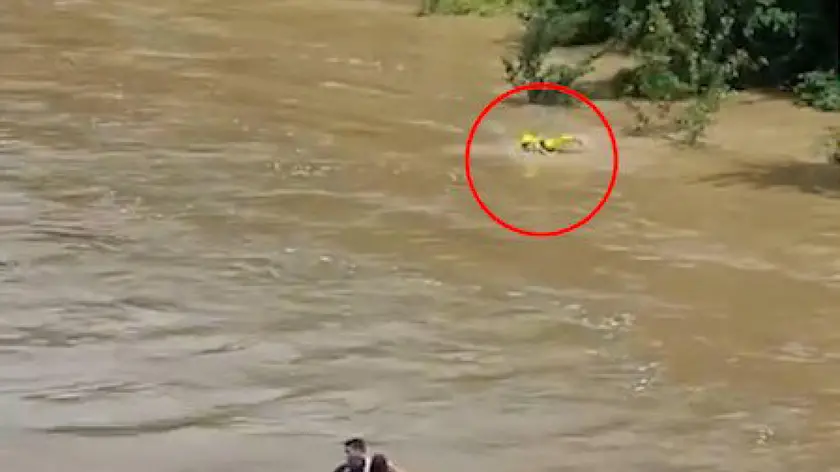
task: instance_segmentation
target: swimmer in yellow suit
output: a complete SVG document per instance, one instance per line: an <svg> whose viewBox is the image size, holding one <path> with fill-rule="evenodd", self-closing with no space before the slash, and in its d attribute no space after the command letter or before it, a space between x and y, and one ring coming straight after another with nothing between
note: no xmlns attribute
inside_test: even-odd
<svg viewBox="0 0 840 472"><path fill-rule="evenodd" d="M553 154L567 151L575 149L583 145L583 143L578 137L567 134L563 134L553 138L543 138L531 132L524 132L520 138L520 146L523 151L542 154Z"/></svg>

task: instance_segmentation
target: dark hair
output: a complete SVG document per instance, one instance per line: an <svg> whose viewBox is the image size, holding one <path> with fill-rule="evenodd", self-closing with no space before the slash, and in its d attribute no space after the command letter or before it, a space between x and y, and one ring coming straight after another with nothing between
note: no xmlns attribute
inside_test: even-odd
<svg viewBox="0 0 840 472"><path fill-rule="evenodd" d="M344 447L347 448L357 450L362 452L366 452L367 446L366 448L366 443L364 439L358 437L347 439L344 443Z"/></svg>

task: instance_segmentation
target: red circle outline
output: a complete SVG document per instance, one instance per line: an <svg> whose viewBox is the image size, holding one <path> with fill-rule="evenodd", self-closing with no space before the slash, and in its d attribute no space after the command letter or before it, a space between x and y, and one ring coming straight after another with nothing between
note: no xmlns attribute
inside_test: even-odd
<svg viewBox="0 0 840 472"><path fill-rule="evenodd" d="M610 197L615 186L619 171L619 152L616 138L610 123L601 111L589 98L577 91L559 84L542 82L533 82L513 88L499 95L486 105L474 121L467 138L465 150L465 162L466 178L473 197L484 212L494 221L501 226L513 232L524 236L539 237L548 237L559 236L576 230L588 223L600 212ZM471 171L471 150L474 138L479 126L488 113L497 105L511 96L524 91L551 89L571 96L588 105L600 119L607 131L611 144L613 157L612 162L612 174L607 188L603 196L598 203L588 214L578 221L568 226L551 231L532 231L520 228L510 224L495 214L482 200L476 188Z"/></svg>

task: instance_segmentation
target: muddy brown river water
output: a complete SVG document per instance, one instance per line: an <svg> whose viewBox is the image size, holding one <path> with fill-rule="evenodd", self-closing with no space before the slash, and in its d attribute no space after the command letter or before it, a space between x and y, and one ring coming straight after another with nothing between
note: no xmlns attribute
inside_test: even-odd
<svg viewBox="0 0 840 472"><path fill-rule="evenodd" d="M539 240L517 237L494 224L476 206L464 182L460 147L474 115L503 88L498 58L512 25L501 20L412 17L413 4L386 1L10 0L0 5L0 462L9 471L113 472L328 471L340 460L340 439L363 433L410 471L840 471L840 176L809 151L819 128L838 119L765 97L743 99L724 110L706 148L689 151L619 133L624 168L612 199L590 225L567 237ZM590 210L608 176L607 156L549 166L528 177L497 148L526 122L588 123L589 116L557 118L549 111L507 105L493 112L478 138L474 172L488 204L508 219L541 230L562 226ZM603 103L603 109L617 124L627 117L619 106Z"/></svg>

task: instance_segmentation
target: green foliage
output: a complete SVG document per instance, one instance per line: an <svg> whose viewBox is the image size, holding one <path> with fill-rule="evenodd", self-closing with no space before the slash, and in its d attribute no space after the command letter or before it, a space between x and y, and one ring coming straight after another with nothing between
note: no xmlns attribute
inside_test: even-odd
<svg viewBox="0 0 840 472"><path fill-rule="evenodd" d="M573 88L578 80L592 70L590 63L585 61L575 65L555 64L546 64L543 55L536 58L517 58L512 61L503 58L502 60L508 82L514 85L520 85L531 82L539 82L554 83L568 87ZM529 102L534 104L571 106L576 104L577 100L565 94L546 89L547 90L531 90L527 92Z"/></svg>
<svg viewBox="0 0 840 472"><path fill-rule="evenodd" d="M840 78L835 71L813 71L808 73L800 74L800 82L794 88L794 92L797 97L799 103L810 106L823 111L828 111L835 112L840 111Z"/></svg>
<svg viewBox="0 0 840 472"><path fill-rule="evenodd" d="M581 19L553 14L549 11L536 10L527 15L527 26L522 38L516 55L513 59L501 58L507 81L515 86L531 82L545 82L559 84L570 88L575 86L578 80L592 70L592 63L598 56L590 57L576 64L550 64L548 57L558 39L555 32L567 30L561 25L572 25ZM572 97L550 90L535 90L528 93L529 102L539 104L559 104L568 106L577 102ZM552 22L546 26L545 22Z"/></svg>
<svg viewBox="0 0 840 472"><path fill-rule="evenodd" d="M684 141L693 144L699 142L723 100L731 90L755 85L786 87L799 83L794 90L801 102L825 110L840 111L840 83L835 72L807 72L829 69L835 60L837 47L836 0L535 0L530 10L521 17L525 25L516 60L505 62L506 74L512 83L544 80L553 72L543 65L545 56L555 47L606 42L601 52L616 50L628 52L637 59L638 66L621 74L619 85L623 96L657 102L652 115L636 101L628 102L640 120L635 133L658 131L672 133L676 129ZM549 79L583 87L582 76L592 65L588 58L579 66L566 66L565 75ZM652 126L679 109L670 126Z"/></svg>
<svg viewBox="0 0 840 472"><path fill-rule="evenodd" d="M560 44L567 46L583 45L599 43L605 41L611 37L612 25L607 21L616 2L612 0L608 1L600 0L533 0L529 3L530 9L520 14L520 19L525 22L526 32L522 43L528 43L527 36L536 34L534 30L539 30L545 47L551 48Z"/></svg>
<svg viewBox="0 0 840 472"><path fill-rule="evenodd" d="M530 0L421 0L421 5L418 15L423 16L435 14L489 16L507 12L526 11L530 5Z"/></svg>

